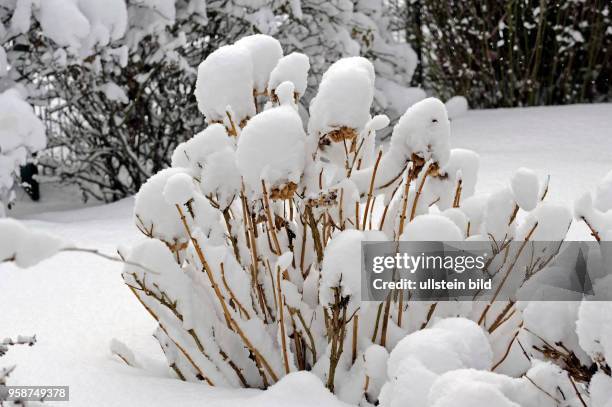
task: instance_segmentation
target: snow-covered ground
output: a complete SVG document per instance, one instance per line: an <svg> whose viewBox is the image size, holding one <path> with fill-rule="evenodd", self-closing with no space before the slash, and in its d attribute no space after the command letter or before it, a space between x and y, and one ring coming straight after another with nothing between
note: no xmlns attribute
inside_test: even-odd
<svg viewBox="0 0 612 407"><path fill-rule="evenodd" d="M70 385L71 406L145 406L258 405L314 405L331 405L333 398L309 380L300 380L300 386L290 383L264 393L251 390L227 390L185 383L172 378L158 344L152 336L155 324L120 278L120 265L87 254L63 253L28 270L21 270L10 264L0 264L0 337L36 334L38 341L34 347L14 347L1 361L3 365L19 364L9 383L25 385ZM515 169L523 166L532 168L541 176L551 175L549 199L570 203L585 191L593 190L595 185L612 167L612 104L473 111L452 121L452 146L474 149L482 157L478 191L489 191L506 182ZM30 226L50 231L77 243L80 247L95 247L112 254L118 246L131 244L141 237L131 222L133 198L102 206L74 209L74 193L63 194L52 190L43 190L43 203L24 203L8 214L24 219ZM109 342L115 337L133 349L141 369L130 368L109 352ZM583 225L574 224L570 232L571 239L589 238ZM45 212L71 206L72 210Z"/></svg>

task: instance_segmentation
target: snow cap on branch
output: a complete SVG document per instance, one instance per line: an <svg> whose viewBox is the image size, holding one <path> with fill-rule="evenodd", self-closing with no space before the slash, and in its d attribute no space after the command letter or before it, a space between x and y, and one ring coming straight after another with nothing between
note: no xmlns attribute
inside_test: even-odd
<svg viewBox="0 0 612 407"><path fill-rule="evenodd" d="M514 172L510 182L513 195L516 202L520 208L526 211L530 211L535 208L539 199L540 184L537 176L534 171L527 168L522 167Z"/></svg>
<svg viewBox="0 0 612 407"><path fill-rule="evenodd" d="M424 214L416 217L406 225L403 233L400 238L403 241L463 241L463 234L455 223L446 216L435 214Z"/></svg>
<svg viewBox="0 0 612 407"><path fill-rule="evenodd" d="M186 232L180 218L176 207L174 203L168 203L163 197L167 182L174 176L178 174L183 174L188 175L186 169L182 168L168 168L157 173L147 180L142 186L136 196L134 210L135 223L145 234L163 241L169 244L174 244L177 242L183 242L187 240Z"/></svg>
<svg viewBox="0 0 612 407"><path fill-rule="evenodd" d="M234 143L228 135L227 131L223 125L217 123L210 125L190 139L178 145L172 155L172 167L179 167L188 168L194 171L195 175L204 167L209 155L228 149L233 151L234 147Z"/></svg>
<svg viewBox="0 0 612 407"><path fill-rule="evenodd" d="M42 261L54 255L59 251L68 246L63 240L55 236L39 231L29 229L19 222L13 219L5 218L7 219L0 219L0 263L7 261L14 261L18 267L27 268L33 266Z"/></svg>
<svg viewBox="0 0 612 407"><path fill-rule="evenodd" d="M310 119L308 125L309 134L316 136L322 136L336 130L347 129L356 136L363 128L370 118L370 108L373 100L375 75L373 66L368 60L362 57L352 57L341 59L330 66L323 76L316 96L312 101L310 107Z"/></svg>
<svg viewBox="0 0 612 407"><path fill-rule="evenodd" d="M289 183L298 184L305 166L305 154L304 147L306 138L299 115L291 106L281 106L264 111L250 120L241 133L236 151L237 165L248 189L257 195L263 191L261 181L264 180L269 193L271 188L282 188Z"/></svg>
<svg viewBox="0 0 612 407"><path fill-rule="evenodd" d="M262 34L256 34L241 38L235 45L244 49L248 52L251 58L253 69L253 80L254 90L259 94L265 93L268 87L268 81L272 71L283 55L283 51L278 40L270 36Z"/></svg>
<svg viewBox="0 0 612 407"><path fill-rule="evenodd" d="M269 91L274 92L279 85L286 81L293 83L298 98L304 95L307 87L308 74L310 67L310 63L308 57L301 53L294 52L281 58L280 59L270 74L270 77L268 87Z"/></svg>
<svg viewBox="0 0 612 407"><path fill-rule="evenodd" d="M207 123L219 122L226 123L226 127L230 126L228 114L231 110L233 126L239 126L241 122L255 115L255 107L253 95L254 84L253 77L253 64L251 60L251 55L245 48L234 45L228 45L218 49L211 54L199 65L195 93L199 109L206 117Z"/></svg>
<svg viewBox="0 0 612 407"><path fill-rule="evenodd" d="M450 125L445 106L438 98L427 98L411 106L401 117L393 130L391 144L393 148L397 148L407 152L408 156L414 154L427 161L432 159L441 167L445 166L450 156Z"/></svg>

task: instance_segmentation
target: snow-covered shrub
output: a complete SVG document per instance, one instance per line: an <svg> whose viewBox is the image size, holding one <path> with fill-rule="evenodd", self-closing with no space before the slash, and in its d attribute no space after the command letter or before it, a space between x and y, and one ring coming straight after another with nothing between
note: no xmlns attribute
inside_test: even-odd
<svg viewBox="0 0 612 407"><path fill-rule="evenodd" d="M18 91L13 89L0 93L0 217L4 217L4 207L14 199L13 189L15 180L19 171L19 166L25 164L26 159L29 155L42 149L46 144L46 137L42 123L36 116L31 106L23 100Z"/></svg>
<svg viewBox="0 0 612 407"><path fill-rule="evenodd" d="M235 115L245 109L227 105L226 95L201 101L222 110L202 108L208 122L216 122L175 150L172 168L160 171L143 186L136 199L135 222L148 238L125 254L127 260L147 267L126 266L122 277L159 325L155 333L171 367L182 380L203 381L211 385L266 388L290 373L302 370L311 371L344 401L362 405L404 405L392 400L422 400L423 405L449 405L444 391L433 399L427 389L458 377L450 373L479 369L482 373L466 373L467 388L451 384L467 404L474 396L471 392L481 389L510 405L522 404L528 396L506 393L506 388L535 387L524 392L536 402L547 392L557 398L557 386L572 402L588 396L584 390L592 375L580 376L581 370L568 367L570 359L553 359L533 340L534 348L521 353L517 335L535 335L528 330L535 314L515 301L466 302L417 302L391 295L383 302L361 302L360 247L362 241L476 240L490 242L492 258L487 270L499 281L519 289L525 280L507 279L517 259L529 256L508 243L518 240L562 241L572 219L568 208L545 200L548 188L528 169L519 169L503 188L488 195L474 195L479 157L471 151L451 148L449 123L445 105L435 98L426 99L409 108L395 125L390 143L383 149L374 144L374 135L389 124L388 117L370 115L375 85L374 68L367 59L351 57L335 62L326 73L310 107L311 117L305 124L295 110L296 95L300 96L306 63L291 63L281 57L276 67L266 67L272 79L268 80L267 104L255 114ZM214 54L201 65L220 77L199 78L200 83L231 83L236 71L222 68L227 61ZM526 280L553 269L536 252ZM254 70L235 86L248 86L259 98ZM499 369L525 378L505 377L489 371ZM594 345L587 352L598 355L607 353ZM238 103L256 103L245 96L234 100ZM594 342L606 332L579 340ZM606 207L604 199L597 199L599 209ZM603 186L597 196L608 196ZM557 248L544 253L555 257Z"/></svg>
<svg viewBox="0 0 612 407"><path fill-rule="evenodd" d="M414 93L409 102L422 99L425 92L408 88L417 59L410 46L390 33L383 1L354 4L348 1L328 1L310 0L277 2L180 0L161 1L145 0L52 0L46 1L0 0L0 92L15 82L27 92L28 100L36 104L49 133L49 153L38 156L40 164L63 181L76 184L83 190L84 196L111 201L134 194L149 177L170 164L170 155L177 145L205 125L197 107L205 108L209 122L230 120L224 108L231 103L236 127L260 110L266 93L274 94L277 86L286 81L293 81L296 95L305 107L313 96L314 86L331 63L344 56L366 55L373 60L385 84L377 83L376 106L397 108L407 102L396 95L405 91ZM199 63L221 46L239 40L231 53L253 63L229 64L236 75L229 86L217 84L224 92L217 93L214 84L198 81L198 95L216 94L210 106L193 98ZM245 69L253 69L252 86L244 87L241 81ZM289 54L277 65L283 54L281 43ZM273 34L279 41L265 35L253 33ZM228 56L226 50L216 53ZM269 76L273 83L267 88Z"/></svg>

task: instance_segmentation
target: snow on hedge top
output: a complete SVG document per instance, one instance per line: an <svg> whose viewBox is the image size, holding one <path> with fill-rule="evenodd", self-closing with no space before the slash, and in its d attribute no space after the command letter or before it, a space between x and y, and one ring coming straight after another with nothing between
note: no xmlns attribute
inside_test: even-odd
<svg viewBox="0 0 612 407"><path fill-rule="evenodd" d="M279 41L270 36L262 34L256 34L241 38L235 45L244 49L248 52L252 60L254 89L260 94L265 93L268 87L268 81L272 71L279 61L279 59L284 55Z"/></svg>
<svg viewBox="0 0 612 407"><path fill-rule="evenodd" d="M20 267L27 268L35 265L41 261L54 255L61 249L66 247L66 243L58 237L39 231L29 229L19 222L12 219L7 218L5 219L0 219L0 263L6 261L14 261Z"/></svg>
<svg viewBox="0 0 612 407"><path fill-rule="evenodd" d="M259 194L262 190L261 180L265 180L268 189L272 187L278 187L288 182L298 183L303 173L305 162L305 135L299 115L291 106L279 106L265 111L252 118L244 128L238 141L236 156L238 168L247 186L252 192Z"/></svg>
<svg viewBox="0 0 612 407"><path fill-rule="evenodd" d="M274 91L282 82L289 81L293 83L295 91L300 98L303 95L307 87L308 74L310 67L310 63L308 57L301 53L295 52L281 58L271 72L268 86L269 90Z"/></svg>
<svg viewBox="0 0 612 407"><path fill-rule="evenodd" d="M23 147L32 152L40 150L46 146L46 139L43 124L34 113L32 107L22 99L17 91L13 90L8 90L0 94L0 154L6 153L21 147Z"/></svg>
<svg viewBox="0 0 612 407"><path fill-rule="evenodd" d="M391 140L392 148L407 149L408 155L414 154L426 160L432 159L442 167L446 165L450 155L450 125L445 106L439 99L433 98L427 98L411 106L400 118L398 124L394 127Z"/></svg>
<svg viewBox="0 0 612 407"><path fill-rule="evenodd" d="M360 57L342 58L330 66L323 76L316 96L310 104L310 119L308 125L309 134L318 135L326 134L333 130L345 127L359 131L364 127L370 118L370 108L373 100L375 75L373 66L367 59Z"/></svg>
<svg viewBox="0 0 612 407"><path fill-rule="evenodd" d="M199 65L195 91L199 110L205 115L208 122L227 122L227 113L230 109L233 115L232 119L236 126L242 121L255 115L255 108L253 94L254 84L253 77L253 64L251 60L251 54L245 48L234 45L228 45L218 49L211 54Z"/></svg>

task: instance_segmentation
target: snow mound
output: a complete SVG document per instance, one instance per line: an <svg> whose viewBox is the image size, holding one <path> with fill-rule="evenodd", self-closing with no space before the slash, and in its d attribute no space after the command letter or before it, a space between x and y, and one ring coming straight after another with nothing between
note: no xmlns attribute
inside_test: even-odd
<svg viewBox="0 0 612 407"><path fill-rule="evenodd" d="M430 389L439 376L447 372L462 369L490 369L493 355L487 336L480 326L470 320L462 318L447 318L439 321L431 328L417 331L403 338L391 352L387 367L387 373L390 380L383 386L380 397L381 406L386 407L408 405L426 406Z"/></svg>
<svg viewBox="0 0 612 407"><path fill-rule="evenodd" d="M246 405L250 407L282 407L286 406L299 407L309 407L313 406L324 407L349 407L349 405L340 401L331 393L324 386L320 379L310 372L301 371L288 374L279 381L264 392L259 393L255 396L248 398L240 398L232 400L225 400L218 404L211 404L212 406L225 407L242 407Z"/></svg>

